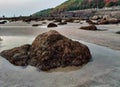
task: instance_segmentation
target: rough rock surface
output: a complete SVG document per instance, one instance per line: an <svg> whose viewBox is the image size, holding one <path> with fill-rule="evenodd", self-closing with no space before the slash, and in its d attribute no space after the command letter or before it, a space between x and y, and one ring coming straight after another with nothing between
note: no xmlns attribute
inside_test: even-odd
<svg viewBox="0 0 120 87"><path fill-rule="evenodd" d="M102 19L99 23L100 24L118 24L119 22L119 20L115 18L110 18L106 19Z"/></svg>
<svg viewBox="0 0 120 87"><path fill-rule="evenodd" d="M49 23L47 27L57 27L57 25L53 23Z"/></svg>
<svg viewBox="0 0 120 87"><path fill-rule="evenodd" d="M27 45L24 45L20 47L16 47L12 49L3 51L1 53L0 52L1 56L5 57L8 61L15 65L19 66L23 66L28 65L27 60L28 60L29 52L30 45L29 44L25 44Z"/></svg>
<svg viewBox="0 0 120 87"><path fill-rule="evenodd" d="M87 30L98 30L96 26L94 25L90 25L88 26L84 26L80 27L80 29Z"/></svg>
<svg viewBox="0 0 120 87"><path fill-rule="evenodd" d="M61 67L72 66L80 66L89 62L91 58L91 54L87 46L84 45L76 41L73 41L63 36L56 31L52 30L51 31L38 35L34 41L33 41L32 45L22 45L24 46L14 48L10 50L8 50L1 52L1 56L5 57L8 60L13 64L21 66L27 65L31 65L36 67L42 70L49 70L53 68Z"/></svg>

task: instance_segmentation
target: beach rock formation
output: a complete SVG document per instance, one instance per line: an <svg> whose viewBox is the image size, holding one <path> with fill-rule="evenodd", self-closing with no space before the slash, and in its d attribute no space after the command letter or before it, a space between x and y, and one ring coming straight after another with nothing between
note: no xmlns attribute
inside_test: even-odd
<svg viewBox="0 0 120 87"><path fill-rule="evenodd" d="M98 30L96 26L94 25L90 25L88 26L84 26L80 27L80 29L87 30Z"/></svg>
<svg viewBox="0 0 120 87"><path fill-rule="evenodd" d="M51 30L51 31L38 35L34 41L33 41L32 45L24 45L20 47L12 48L14 49L6 50L1 52L1 56L5 57L8 60L13 64L15 65L22 66L27 65L31 65L36 67L40 69L46 71L55 68L59 67L76 66L80 66L87 63L91 60L91 54L89 48L87 46L80 43L76 41L72 41L72 40L65 37L61 35L61 34L54 30Z"/></svg>
<svg viewBox="0 0 120 87"><path fill-rule="evenodd" d="M53 23L49 23L47 27L49 28L52 27L57 27L57 25Z"/></svg>

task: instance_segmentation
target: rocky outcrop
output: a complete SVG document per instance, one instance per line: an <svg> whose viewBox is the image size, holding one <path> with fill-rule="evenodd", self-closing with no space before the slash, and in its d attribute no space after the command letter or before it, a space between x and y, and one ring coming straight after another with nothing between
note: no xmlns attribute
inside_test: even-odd
<svg viewBox="0 0 120 87"><path fill-rule="evenodd" d="M88 26L84 26L80 27L80 29L87 30L98 30L96 26L94 25L90 25Z"/></svg>
<svg viewBox="0 0 120 87"><path fill-rule="evenodd" d="M12 64L22 66L27 65L31 65L36 67L42 70L48 70L59 67L76 66L80 66L89 62L91 58L91 54L87 46L80 43L76 41L73 41L63 36L56 31L52 30L51 31L38 35L34 41L33 41L32 45L22 45L24 46L14 48L10 50L8 50L1 52L1 56L5 57L8 61L9 60Z"/></svg>
<svg viewBox="0 0 120 87"><path fill-rule="evenodd" d="M49 28L52 27L57 27L57 25L53 23L49 23L47 27Z"/></svg>

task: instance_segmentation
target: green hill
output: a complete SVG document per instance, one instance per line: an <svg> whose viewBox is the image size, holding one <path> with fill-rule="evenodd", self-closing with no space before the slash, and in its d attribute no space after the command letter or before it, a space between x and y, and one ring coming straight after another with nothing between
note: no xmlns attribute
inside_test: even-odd
<svg viewBox="0 0 120 87"><path fill-rule="evenodd" d="M36 13L32 15L37 16L46 16L44 17L49 16L51 16L51 14L57 14L65 11L69 11L78 10L92 8L98 8L109 7L113 6L120 5L120 0L67 0L67 1L56 7L51 9L47 9Z"/></svg>

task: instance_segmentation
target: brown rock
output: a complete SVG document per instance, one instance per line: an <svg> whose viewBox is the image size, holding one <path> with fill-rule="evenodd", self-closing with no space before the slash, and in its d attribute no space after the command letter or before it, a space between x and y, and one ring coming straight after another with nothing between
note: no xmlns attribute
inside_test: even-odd
<svg viewBox="0 0 120 87"><path fill-rule="evenodd" d="M48 32L40 35L37 37L36 38L32 44L30 51L30 58L31 58L29 62L29 64L34 66L38 67L43 70L48 70L52 68L60 67L65 66L73 66L73 65L77 66L82 65L88 62L89 60L90 62L91 55L89 51L88 47L78 42L74 41L71 40L63 36L57 32L52 30Z"/></svg>
<svg viewBox="0 0 120 87"><path fill-rule="evenodd" d="M89 24L96 25L98 25L98 23L94 22L91 20L87 20L85 21Z"/></svg>
<svg viewBox="0 0 120 87"><path fill-rule="evenodd" d="M53 23L49 23L47 27L57 27L57 25Z"/></svg>
<svg viewBox="0 0 120 87"><path fill-rule="evenodd" d="M1 56L5 57L8 61L15 65L19 66L23 66L27 65L28 56L30 45L26 44L27 45L24 45L20 47L16 47L12 49L3 51L1 53L0 52Z"/></svg>
<svg viewBox="0 0 120 87"><path fill-rule="evenodd" d="M34 41L33 42L31 46L30 45L18 47L10 50L4 51L0 54L7 59L12 63L16 65L31 65L36 67L42 70L48 70L59 67L74 66L80 66L89 62L91 58L91 54L87 46L84 45L76 41L73 41L63 36L56 31L52 30L51 31L38 35Z"/></svg>
<svg viewBox="0 0 120 87"><path fill-rule="evenodd" d="M66 22L62 22L58 23L58 25L64 25L68 23Z"/></svg>
<svg viewBox="0 0 120 87"><path fill-rule="evenodd" d="M110 18L106 19L102 19L99 23L100 24L118 24L119 22L119 20L115 18Z"/></svg>
<svg viewBox="0 0 120 87"><path fill-rule="evenodd" d="M90 25L88 26L84 26L80 27L80 29L87 30L98 30L96 26L94 25Z"/></svg>

